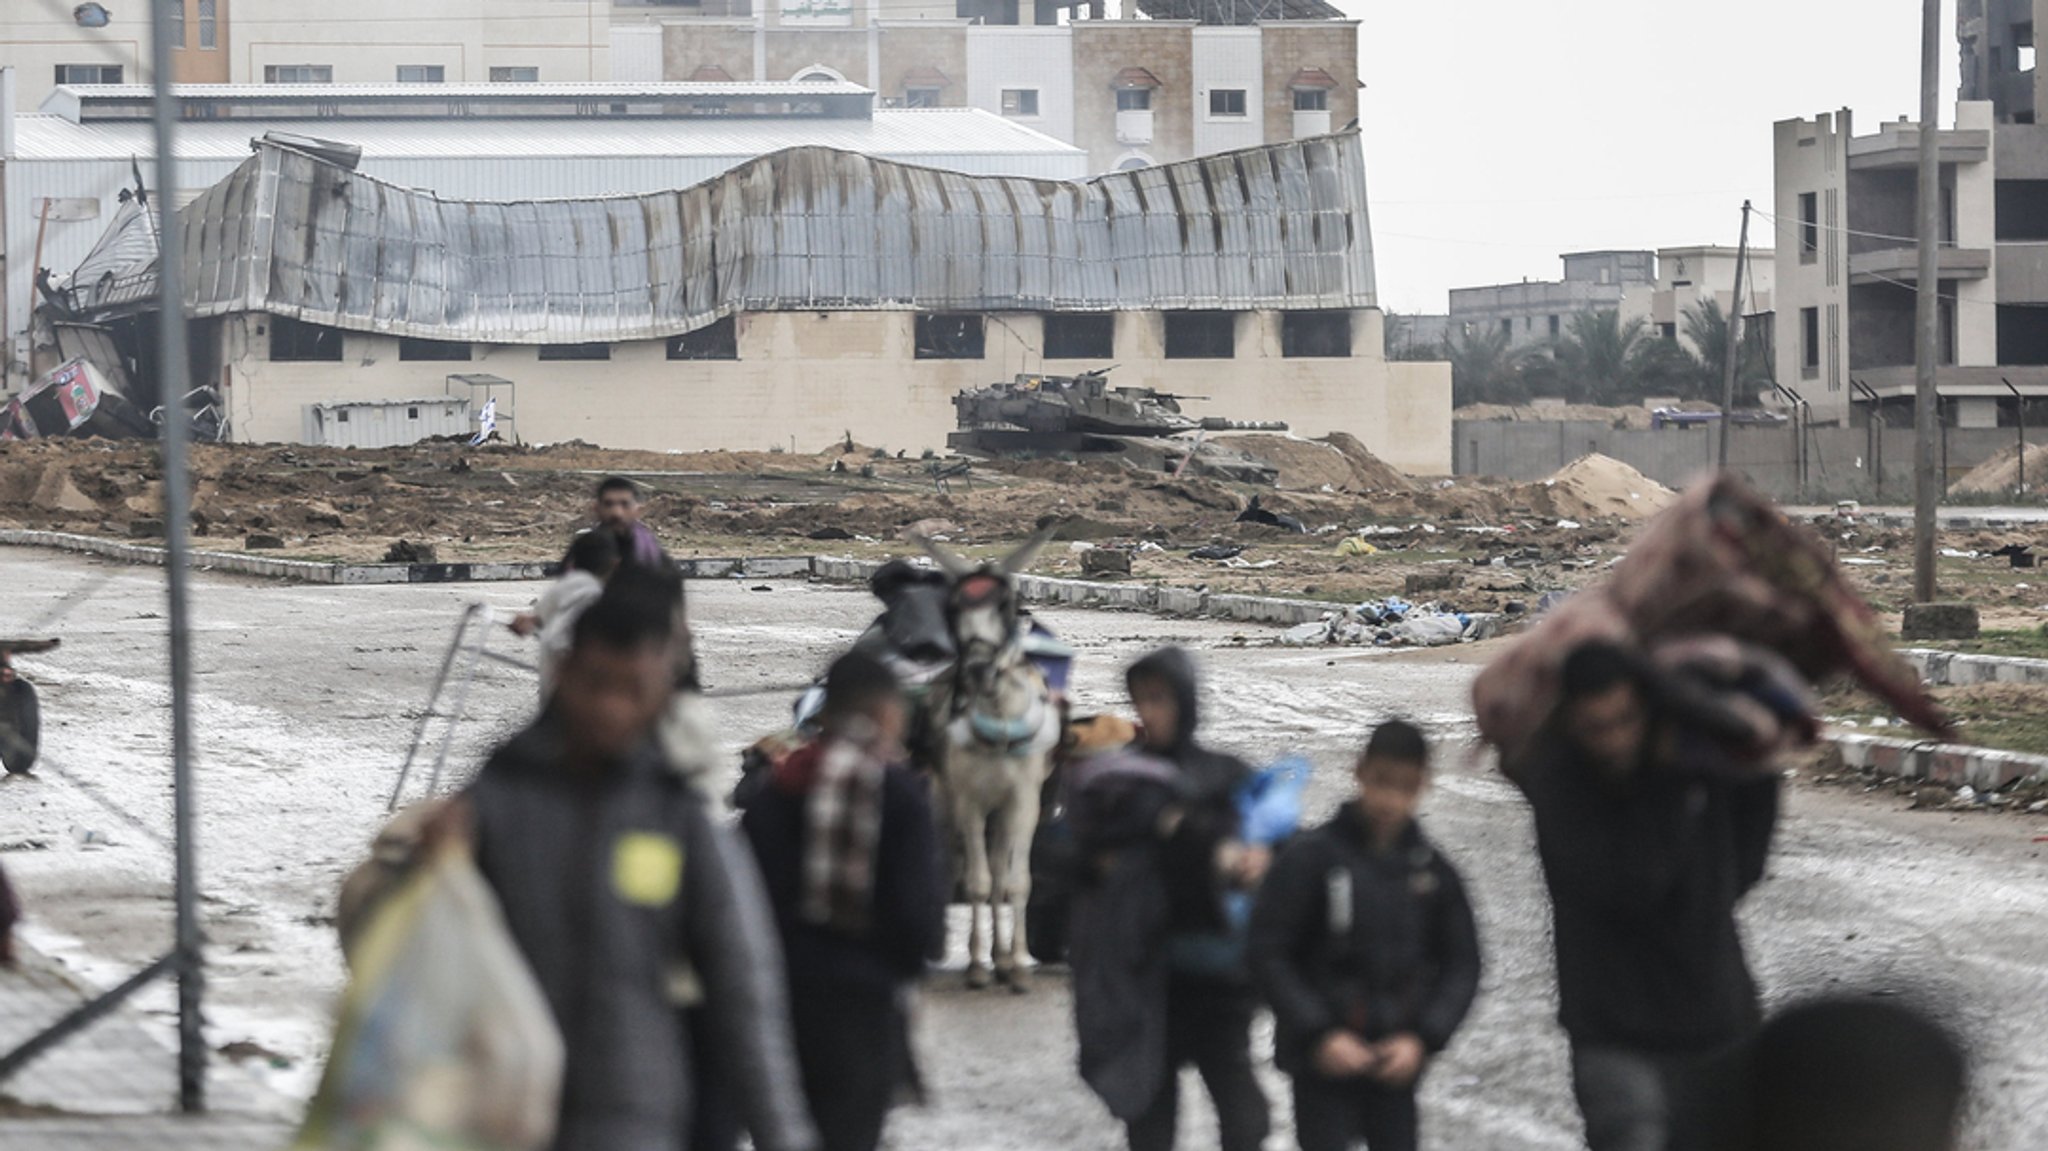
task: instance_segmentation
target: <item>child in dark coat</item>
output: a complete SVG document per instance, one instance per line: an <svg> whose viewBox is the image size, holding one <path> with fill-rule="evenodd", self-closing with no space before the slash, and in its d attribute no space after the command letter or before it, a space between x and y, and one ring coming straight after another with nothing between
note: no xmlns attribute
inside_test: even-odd
<svg viewBox="0 0 2048 1151"><path fill-rule="evenodd" d="M1363 1141L1370 1151L1413 1151L1418 1142L1417 1083L1429 1059L1446 1047L1472 1005L1479 983L1480 955L1473 915L1457 872L1423 835L1414 817L1429 771L1427 741L1414 725L1395 719L1376 729L1357 765L1358 796L1327 823L1286 846L1266 878L1250 926L1249 962L1276 1019L1276 1063L1293 1077L1297 1138L1302 1151L1345 1151Z"/></svg>

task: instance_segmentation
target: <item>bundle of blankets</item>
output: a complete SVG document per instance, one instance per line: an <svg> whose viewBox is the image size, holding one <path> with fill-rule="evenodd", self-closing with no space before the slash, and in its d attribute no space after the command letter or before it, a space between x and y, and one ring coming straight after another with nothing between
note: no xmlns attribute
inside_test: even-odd
<svg viewBox="0 0 2048 1151"><path fill-rule="evenodd" d="M1558 702L1560 672L1567 656L1583 643L1607 641L1636 651L1659 676L1659 697L1742 759L1763 766L1777 750L1812 741L1820 732L1809 685L1845 672L1888 703L1901 717L1939 736L1953 735L1949 721L1925 690L1913 668L1895 652L1871 608L1848 587L1826 544L1812 530L1787 520L1776 506L1732 474L1703 478L1645 528L1607 581L1567 600L1482 672L1472 690L1481 738L1498 748L1509 769L1547 723Z"/></svg>

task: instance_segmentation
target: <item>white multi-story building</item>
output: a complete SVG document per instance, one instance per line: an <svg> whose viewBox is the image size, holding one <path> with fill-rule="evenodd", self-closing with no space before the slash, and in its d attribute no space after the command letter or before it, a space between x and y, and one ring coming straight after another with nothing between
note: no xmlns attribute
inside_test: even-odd
<svg viewBox="0 0 2048 1151"><path fill-rule="evenodd" d="M185 83L400 83L581 82L611 79L611 0L355 0L171 0L180 19L174 31L174 80ZM23 105L33 109L57 85L116 84L148 81L150 0L98 0L94 5L17 1L0 5L0 63L15 65ZM105 21L73 10L98 8Z"/></svg>

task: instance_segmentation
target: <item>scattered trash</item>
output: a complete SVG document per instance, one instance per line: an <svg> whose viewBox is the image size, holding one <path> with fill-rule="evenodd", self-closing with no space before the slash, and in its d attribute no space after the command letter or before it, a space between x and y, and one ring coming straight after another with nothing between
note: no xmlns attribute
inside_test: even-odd
<svg viewBox="0 0 2048 1151"><path fill-rule="evenodd" d="M1583 525L1576 521L1569 519L1559 519L1556 525L1559 530L1579 530ZM1630 498L1637 498L1633 496Z"/></svg>
<svg viewBox="0 0 2048 1151"><path fill-rule="evenodd" d="M1358 556L1375 555L1380 553L1380 549L1374 545L1360 538L1353 536L1342 540L1335 550L1335 554L1339 556Z"/></svg>
<svg viewBox="0 0 2048 1151"><path fill-rule="evenodd" d="M1236 518L1236 522L1258 524L1275 527L1302 534L1308 533L1305 525L1297 518L1274 512L1263 507L1259 495L1254 495L1247 506Z"/></svg>
<svg viewBox="0 0 2048 1151"><path fill-rule="evenodd" d="M1227 560L1241 555L1245 549L1241 546L1220 544L1214 544L1201 547L1189 553L1189 558L1198 560L1215 561Z"/></svg>

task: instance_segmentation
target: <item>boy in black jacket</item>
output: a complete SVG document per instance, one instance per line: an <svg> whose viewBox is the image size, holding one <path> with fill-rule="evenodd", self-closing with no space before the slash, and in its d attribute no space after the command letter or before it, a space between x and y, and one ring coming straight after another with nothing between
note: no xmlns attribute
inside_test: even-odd
<svg viewBox="0 0 2048 1151"><path fill-rule="evenodd" d="M1374 731L1357 766L1358 796L1324 825L1288 844L1269 873L1251 921L1249 955L1252 970L1276 1017L1276 1063L1293 1077L1297 1139L1302 1151L1345 1151L1362 1140L1371 1151L1413 1151L1418 1142L1417 1083L1428 1059L1446 1046L1474 1001L1481 961L1474 921L1459 874L1424 836L1413 818L1427 780L1428 743L1413 724L1393 719Z"/></svg>

